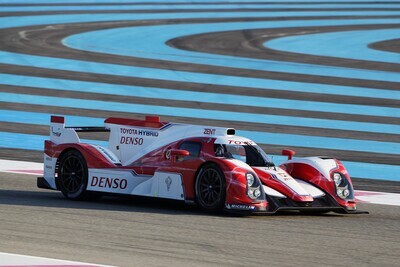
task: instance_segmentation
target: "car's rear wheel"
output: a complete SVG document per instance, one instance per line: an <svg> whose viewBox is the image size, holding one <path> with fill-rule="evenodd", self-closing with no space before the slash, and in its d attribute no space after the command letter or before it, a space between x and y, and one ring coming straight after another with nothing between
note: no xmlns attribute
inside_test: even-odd
<svg viewBox="0 0 400 267"><path fill-rule="evenodd" d="M195 188L196 196L196 200L199 206L204 210L209 212L213 212L221 210L224 206L226 197L226 185L225 178L222 172L215 164L209 164L202 167L199 171L196 179Z"/></svg>
<svg viewBox="0 0 400 267"><path fill-rule="evenodd" d="M88 194L86 191L88 180L88 170L87 166L86 161L80 152L76 150L69 150L61 156L58 171L57 183L58 187L66 198L74 200L81 200L87 198Z"/></svg>

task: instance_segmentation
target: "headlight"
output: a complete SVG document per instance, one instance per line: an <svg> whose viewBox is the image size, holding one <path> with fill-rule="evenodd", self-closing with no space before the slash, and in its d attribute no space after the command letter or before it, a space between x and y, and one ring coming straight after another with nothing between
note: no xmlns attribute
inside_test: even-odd
<svg viewBox="0 0 400 267"><path fill-rule="evenodd" d="M261 192L260 189L256 188L258 189L255 189L253 193L256 198L260 197L261 196Z"/></svg>
<svg viewBox="0 0 400 267"><path fill-rule="evenodd" d="M344 186L346 187L341 187L343 188L339 187L337 189L337 194L340 198L345 199L350 195L350 189L349 191L348 186Z"/></svg>
<svg viewBox="0 0 400 267"><path fill-rule="evenodd" d="M347 180L343 174L336 172L334 173L333 174L333 179L335 184L336 192L337 196L344 200L349 199L353 199L354 197L354 191L353 191L351 183Z"/></svg>
<svg viewBox="0 0 400 267"><path fill-rule="evenodd" d="M342 191L343 190L338 188L336 191L337 195L342 198L343 196Z"/></svg>
<svg viewBox="0 0 400 267"><path fill-rule="evenodd" d="M265 197L261 188L261 184L259 180L255 174L253 174L249 172L250 173L246 173L247 195L253 200L263 200L266 198Z"/></svg>
<svg viewBox="0 0 400 267"><path fill-rule="evenodd" d="M340 186L340 185L342 182L342 176L338 173L334 173L333 178L336 185L336 186Z"/></svg>
<svg viewBox="0 0 400 267"><path fill-rule="evenodd" d="M348 189L349 188L345 188L343 191L343 196L346 198L349 196L350 192Z"/></svg>
<svg viewBox="0 0 400 267"><path fill-rule="evenodd" d="M250 188L254 183L255 179L253 175L251 173L247 173L246 176L247 184Z"/></svg>

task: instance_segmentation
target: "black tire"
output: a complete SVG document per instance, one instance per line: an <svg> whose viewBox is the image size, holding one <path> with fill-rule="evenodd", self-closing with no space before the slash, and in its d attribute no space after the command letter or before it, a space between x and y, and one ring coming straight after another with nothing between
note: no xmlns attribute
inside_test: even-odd
<svg viewBox="0 0 400 267"><path fill-rule="evenodd" d="M88 170L87 166L86 161L80 152L76 150L69 150L61 156L59 166L58 172L57 183L58 188L63 194L67 198L73 200L82 200L87 199L90 194L86 191L88 180Z"/></svg>
<svg viewBox="0 0 400 267"><path fill-rule="evenodd" d="M200 169L196 178L195 186L196 200L197 204L204 210L208 212L213 212L220 211L224 207L226 196L226 183L225 178L222 172L218 167L213 164L209 164L204 166Z"/></svg>

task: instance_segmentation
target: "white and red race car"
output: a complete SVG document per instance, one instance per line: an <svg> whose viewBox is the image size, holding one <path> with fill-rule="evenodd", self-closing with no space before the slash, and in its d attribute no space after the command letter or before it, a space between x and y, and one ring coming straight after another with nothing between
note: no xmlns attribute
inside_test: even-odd
<svg viewBox="0 0 400 267"><path fill-rule="evenodd" d="M262 149L254 142L246 138L234 135L236 129L161 122L158 116L146 116L145 120L114 118L106 118L104 127L65 127L64 117L52 116L50 127L50 140L46 140L44 146L44 177L38 177L38 187L61 191L66 198L75 200L88 199L106 194L130 195L171 199L197 204L206 211L216 211L225 210L244 213L274 213L281 210L294 210L312 212L363 213L356 210L353 186L348 173L345 168L338 160L325 157L312 157L292 159L294 152L290 150L283 150L282 154L288 156L288 160L277 167ZM80 142L77 132L95 132L97 131L110 132L108 147Z"/></svg>

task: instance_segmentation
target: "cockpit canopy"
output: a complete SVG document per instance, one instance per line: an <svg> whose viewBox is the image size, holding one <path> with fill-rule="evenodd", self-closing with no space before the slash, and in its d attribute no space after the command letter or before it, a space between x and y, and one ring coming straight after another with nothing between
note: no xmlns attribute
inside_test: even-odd
<svg viewBox="0 0 400 267"><path fill-rule="evenodd" d="M214 151L216 157L222 157L230 159L236 159L244 162L250 166L265 167L270 167L275 165L273 163L267 155L258 145L254 144L246 143L240 144L236 144L230 143L232 144L214 144Z"/></svg>

